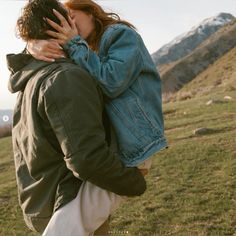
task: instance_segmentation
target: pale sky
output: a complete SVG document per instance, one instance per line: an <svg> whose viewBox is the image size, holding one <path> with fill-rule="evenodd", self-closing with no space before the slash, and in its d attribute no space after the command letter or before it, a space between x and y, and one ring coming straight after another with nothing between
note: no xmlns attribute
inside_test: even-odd
<svg viewBox="0 0 236 236"><path fill-rule="evenodd" d="M127 20L134 24L143 38L146 45L150 53L157 51L160 47L169 42L174 38L179 35L190 30L195 25L199 23L206 18L211 17L221 12L225 12L230 13L236 16L236 0L152 0L99 0L98 3L102 5L105 9L114 11L119 14L122 18ZM9 53L17 53L23 50L25 43L15 37L15 24L21 9L27 1L25 0L0 0L0 62L0 109L12 109L14 106L16 95L13 95L8 92L7 86L9 74L6 64L5 55Z"/></svg>

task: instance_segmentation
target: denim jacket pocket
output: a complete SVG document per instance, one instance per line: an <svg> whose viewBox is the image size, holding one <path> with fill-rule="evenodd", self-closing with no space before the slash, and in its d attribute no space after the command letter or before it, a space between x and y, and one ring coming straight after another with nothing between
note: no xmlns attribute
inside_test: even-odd
<svg viewBox="0 0 236 236"><path fill-rule="evenodd" d="M118 98L111 101L106 105L106 109L108 114L115 129L117 135L119 152L122 160L127 164L136 157L138 157L140 153L144 151L145 147L146 147L155 140L161 137L160 131L153 124L153 123L146 113L143 107L140 102L138 97L131 96L131 97L125 99Z"/></svg>

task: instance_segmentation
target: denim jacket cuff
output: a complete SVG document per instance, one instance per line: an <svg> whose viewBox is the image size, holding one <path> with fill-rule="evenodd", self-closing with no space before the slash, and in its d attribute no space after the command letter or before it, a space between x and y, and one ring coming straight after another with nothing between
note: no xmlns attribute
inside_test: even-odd
<svg viewBox="0 0 236 236"><path fill-rule="evenodd" d="M86 62L88 61L89 53L89 47L86 41L79 36L77 36L72 39L66 44L64 45L64 49L69 55L72 58L76 61L78 61L85 60Z"/></svg>
<svg viewBox="0 0 236 236"><path fill-rule="evenodd" d="M78 47L78 45L80 45L86 47L87 50L89 47L86 41L83 39L78 35L79 36L76 36L73 38L67 43L63 46L64 49L69 52Z"/></svg>

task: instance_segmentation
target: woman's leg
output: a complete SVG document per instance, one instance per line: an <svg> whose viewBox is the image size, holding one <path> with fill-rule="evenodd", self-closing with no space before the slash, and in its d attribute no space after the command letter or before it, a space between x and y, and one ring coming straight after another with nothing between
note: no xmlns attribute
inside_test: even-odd
<svg viewBox="0 0 236 236"><path fill-rule="evenodd" d="M109 232L110 229L109 224L109 219L107 220L95 231L94 236L105 236L110 235Z"/></svg>
<svg viewBox="0 0 236 236"><path fill-rule="evenodd" d="M97 229L108 219L109 215L113 213L118 207L124 199L118 195L103 189L89 182L84 182L81 186L77 197L67 204L55 212L50 221L43 234L43 236L92 236ZM105 230L105 226L108 224L105 224L100 230Z"/></svg>

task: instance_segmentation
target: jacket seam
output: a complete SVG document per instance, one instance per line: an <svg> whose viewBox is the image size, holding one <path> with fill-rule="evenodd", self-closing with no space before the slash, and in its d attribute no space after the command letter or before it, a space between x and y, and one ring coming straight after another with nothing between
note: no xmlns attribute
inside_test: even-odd
<svg viewBox="0 0 236 236"><path fill-rule="evenodd" d="M69 139L69 142L68 143L70 147L72 153L73 153L73 148L70 141L71 139L71 138L68 131L62 118L63 117L61 113L57 103L53 94L51 86L49 86L48 89L48 93L51 94L52 98L53 98L53 102L55 105L55 111L57 112L58 116L59 117L64 129L65 133ZM66 69L65 72L70 70ZM74 155L72 154L70 155L68 156ZM51 85L51 80L50 83Z"/></svg>

